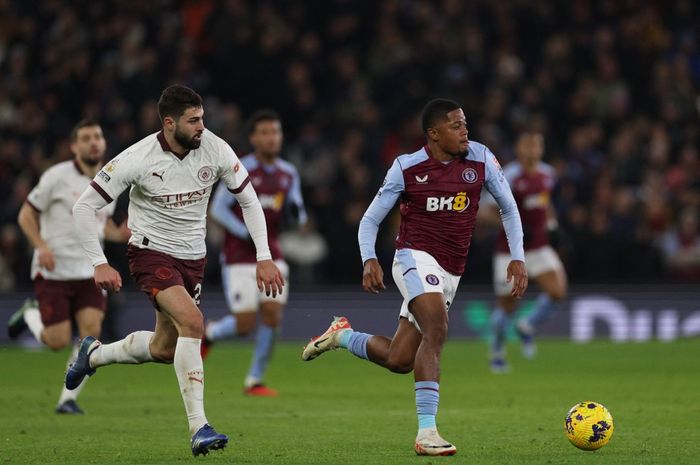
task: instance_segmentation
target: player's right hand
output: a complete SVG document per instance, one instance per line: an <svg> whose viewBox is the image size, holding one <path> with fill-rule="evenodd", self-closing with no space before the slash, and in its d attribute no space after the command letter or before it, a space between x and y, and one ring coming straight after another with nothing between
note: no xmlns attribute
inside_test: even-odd
<svg viewBox="0 0 700 465"><path fill-rule="evenodd" d="M98 288L112 292L119 292L122 286L122 280L119 272L106 263L95 266L94 279Z"/></svg>
<svg viewBox="0 0 700 465"><path fill-rule="evenodd" d="M519 260L512 260L507 267L507 277L506 282L510 283L512 280L513 284L511 295L519 300L523 295L528 285L528 276L526 267L524 262Z"/></svg>
<svg viewBox="0 0 700 465"><path fill-rule="evenodd" d="M377 259L373 259L366 260L364 267L362 281L363 289L367 292L377 294L386 287L383 282L383 271Z"/></svg>
<svg viewBox="0 0 700 465"><path fill-rule="evenodd" d="M39 266L49 271L53 271L55 266L55 261L53 252L47 247L45 246L37 249L38 255L38 260Z"/></svg>

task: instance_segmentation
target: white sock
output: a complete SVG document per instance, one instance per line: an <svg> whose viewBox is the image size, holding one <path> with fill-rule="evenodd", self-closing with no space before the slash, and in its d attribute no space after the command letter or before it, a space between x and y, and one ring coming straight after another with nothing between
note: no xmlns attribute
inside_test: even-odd
<svg viewBox="0 0 700 465"><path fill-rule="evenodd" d="M58 406L69 400L76 400L81 391L87 382L90 376L86 376L83 380L78 387L73 390L68 390L64 385L58 402ZM67 364L67 369L77 356L79 346L76 342L73 347L71 354L68 359Z"/></svg>
<svg viewBox="0 0 700 465"><path fill-rule="evenodd" d="M40 311L36 308L30 308L25 311L23 317L29 329L34 336L38 342L43 343L41 337L44 327L41 317Z"/></svg>
<svg viewBox="0 0 700 465"><path fill-rule="evenodd" d="M92 368L95 368L115 363L126 364L138 364L146 362L153 361L149 347L150 341L154 334L152 331L138 331L128 335L123 339L110 344L99 345L90 355L89 361Z"/></svg>
<svg viewBox="0 0 700 465"><path fill-rule="evenodd" d="M204 411L204 379L203 364L200 351L201 339L188 337L178 337L174 357L174 369L177 376L189 423L190 434L193 435L203 426L207 423Z"/></svg>

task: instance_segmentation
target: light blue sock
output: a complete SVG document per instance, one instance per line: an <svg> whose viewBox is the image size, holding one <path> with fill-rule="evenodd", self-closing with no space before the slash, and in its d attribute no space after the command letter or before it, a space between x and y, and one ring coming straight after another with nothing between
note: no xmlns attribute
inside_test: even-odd
<svg viewBox="0 0 700 465"><path fill-rule="evenodd" d="M502 354L506 338L506 332L509 322L509 317L502 308L497 307L492 311L491 318L491 330L492 334L491 349L492 354Z"/></svg>
<svg viewBox="0 0 700 465"><path fill-rule="evenodd" d="M247 376L258 380L263 380L271 356L276 334L276 328L268 326L261 322L258 324L255 342L255 348L250 369Z"/></svg>
<svg viewBox="0 0 700 465"><path fill-rule="evenodd" d="M206 334L207 338L213 341L232 337L236 335L237 321L235 315L230 314L216 321L212 322L207 325Z"/></svg>
<svg viewBox="0 0 700 465"><path fill-rule="evenodd" d="M557 302L553 301L547 294L543 293L537 297L533 311L526 317L526 322L533 328L550 318L557 306Z"/></svg>
<svg viewBox="0 0 700 465"><path fill-rule="evenodd" d="M436 428L436 418L439 402L439 383L434 381L419 381L415 383L416 404L418 419L418 429Z"/></svg>
<svg viewBox="0 0 700 465"><path fill-rule="evenodd" d="M351 330L347 330L341 334L339 343L341 348L345 348L358 357L364 359L368 359L367 352L367 344L368 340L372 335Z"/></svg>

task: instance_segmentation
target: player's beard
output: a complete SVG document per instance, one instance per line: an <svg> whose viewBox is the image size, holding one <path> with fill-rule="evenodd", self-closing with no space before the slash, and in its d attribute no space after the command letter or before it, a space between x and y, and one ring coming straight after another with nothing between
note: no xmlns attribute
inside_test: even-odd
<svg viewBox="0 0 700 465"><path fill-rule="evenodd" d="M193 150L199 148L201 143L201 135L202 134L196 134L190 138L189 138L183 133L176 128L174 134L174 139L184 148L188 150ZM200 135L200 139L198 140L194 138L196 135Z"/></svg>
<svg viewBox="0 0 700 465"><path fill-rule="evenodd" d="M85 164L91 167L94 167L98 165L102 162L102 156L100 155L99 157L95 158L91 157L89 153L88 154L81 156L79 156L80 161Z"/></svg>

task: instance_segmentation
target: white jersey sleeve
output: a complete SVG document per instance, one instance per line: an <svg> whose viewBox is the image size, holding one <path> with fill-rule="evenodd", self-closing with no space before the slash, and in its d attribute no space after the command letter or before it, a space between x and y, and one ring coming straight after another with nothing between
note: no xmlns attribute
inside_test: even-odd
<svg viewBox="0 0 700 465"><path fill-rule="evenodd" d="M140 172L139 168L141 164L136 152L125 151L118 155L101 169L90 184L108 203L117 198L126 189L137 182L140 176Z"/></svg>
<svg viewBox="0 0 700 465"><path fill-rule="evenodd" d="M230 191L235 194L242 192L243 190L250 181L248 174L248 172L231 147L226 143L223 147L221 159L219 175L221 179Z"/></svg>
<svg viewBox="0 0 700 465"><path fill-rule="evenodd" d="M27 199L28 203L38 211L41 212L45 211L49 206L53 200L53 192L57 177L50 174L53 172L50 168L41 176L39 182L28 195Z"/></svg>

